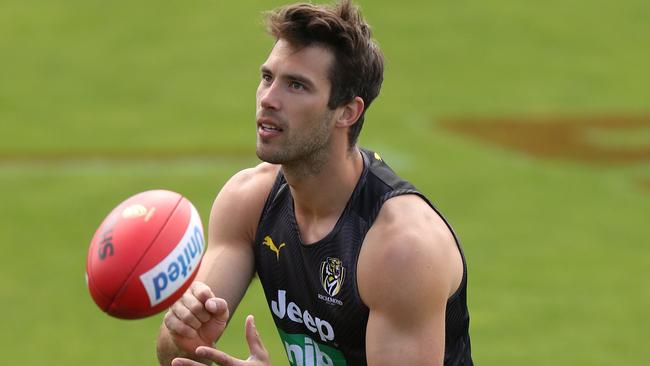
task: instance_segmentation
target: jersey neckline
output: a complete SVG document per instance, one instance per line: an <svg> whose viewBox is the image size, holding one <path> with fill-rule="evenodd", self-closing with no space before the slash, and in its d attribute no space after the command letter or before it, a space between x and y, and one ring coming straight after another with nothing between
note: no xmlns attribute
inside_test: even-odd
<svg viewBox="0 0 650 366"><path fill-rule="evenodd" d="M295 233L299 241L301 247L306 248L313 248L318 247L326 243L331 241L334 236L339 232L345 217L349 214L352 203L358 195L363 183L366 179L370 164L369 159L365 150L361 148L358 148L363 161L363 169L354 189L336 223L330 232L326 234L323 238L311 243L304 243L300 232L295 213L295 207L293 197L289 190L289 200L291 207L289 214L291 228Z"/></svg>

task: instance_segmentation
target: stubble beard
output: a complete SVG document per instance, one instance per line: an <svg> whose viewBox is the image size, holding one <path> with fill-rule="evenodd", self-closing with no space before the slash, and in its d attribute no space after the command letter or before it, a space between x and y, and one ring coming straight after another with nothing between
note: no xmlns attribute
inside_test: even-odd
<svg viewBox="0 0 650 366"><path fill-rule="evenodd" d="M334 111L327 110L324 114L309 124L315 126L313 130L304 132L304 134L299 136L288 136L282 145L270 146L264 149L258 145L265 143L258 141L256 152L258 157L263 161L274 164L281 164L285 174L290 174L296 178L301 178L316 175L320 173L329 160L329 153L331 146L331 134L329 126Z"/></svg>

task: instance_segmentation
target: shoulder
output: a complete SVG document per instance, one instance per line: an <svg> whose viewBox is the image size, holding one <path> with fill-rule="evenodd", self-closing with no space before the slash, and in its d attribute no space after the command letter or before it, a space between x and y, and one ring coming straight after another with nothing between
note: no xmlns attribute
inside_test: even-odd
<svg viewBox="0 0 650 366"><path fill-rule="evenodd" d="M444 220L419 196L410 194L390 198L382 207L376 220L366 236L360 254L358 268L358 277L360 292L364 301L371 307L373 303L387 300L385 296L393 298L398 295L406 301L413 300L415 296L421 296L423 301L446 301L449 296L454 293L460 284L463 273L462 260L453 235Z"/></svg>
<svg viewBox="0 0 650 366"><path fill-rule="evenodd" d="M268 194L275 180L280 167L281 166L267 163L262 163L257 166L242 170L238 172L229 179L223 187L219 195L239 195L243 194L250 195L264 195L264 193Z"/></svg>
<svg viewBox="0 0 650 366"><path fill-rule="evenodd" d="M210 216L210 234L227 233L229 228L236 234L243 235L253 240L255 230L264 205L277 176L280 166L267 163L262 163L257 166L240 171L231 177L223 186L214 201Z"/></svg>
<svg viewBox="0 0 650 366"><path fill-rule="evenodd" d="M424 249L438 253L457 249L454 237L446 223L434 209L419 196L414 194L406 194L389 199L383 205L371 229L381 233L384 237L400 241L410 241L417 245L424 245Z"/></svg>

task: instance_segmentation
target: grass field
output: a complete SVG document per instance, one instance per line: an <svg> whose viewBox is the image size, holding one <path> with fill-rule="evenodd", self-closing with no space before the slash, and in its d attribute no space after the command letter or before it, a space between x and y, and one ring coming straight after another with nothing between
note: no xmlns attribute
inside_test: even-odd
<svg viewBox="0 0 650 366"><path fill-rule="evenodd" d="M369 112L360 143L377 151L404 177L412 181L438 205L459 232L470 265L469 299L474 360L480 365L646 365L648 360L650 237L650 156L630 162L587 162L530 155L442 128L439 122L450 118L515 116L530 117L624 115L650 117L650 52L647 46L650 12L647 1L548 1L543 4L510 0L452 2L411 1L407 4L365 0L360 2L388 61L383 92ZM71 0L64 2L6 0L0 3L0 286L3 365L153 365L155 337L162 316L136 321L110 319L95 307L84 284L86 249L97 225L114 205L136 192L153 188L179 190L193 201L205 219L221 185L236 171L255 164L253 117L258 68L272 45L263 32L260 13L284 2L276 1L109 2ZM252 312L276 365L287 364L261 291L255 282L219 345L239 357L248 355L243 335L243 316ZM635 131L589 132L593 144L650 150L650 124Z"/></svg>

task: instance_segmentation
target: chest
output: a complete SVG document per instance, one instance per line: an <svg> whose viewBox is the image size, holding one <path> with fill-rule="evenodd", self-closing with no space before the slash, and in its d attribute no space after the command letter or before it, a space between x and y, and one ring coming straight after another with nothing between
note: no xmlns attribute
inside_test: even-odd
<svg viewBox="0 0 650 366"><path fill-rule="evenodd" d="M323 345L344 349L349 348L363 349L365 342L365 332L368 316L368 309L359 297L356 274L358 255L368 228L364 220L346 211L329 233L317 242L307 245L302 244L296 222L291 213L279 207L271 210L264 215L259 225L255 246L256 269L261 282L276 325L281 333L304 335Z"/></svg>

